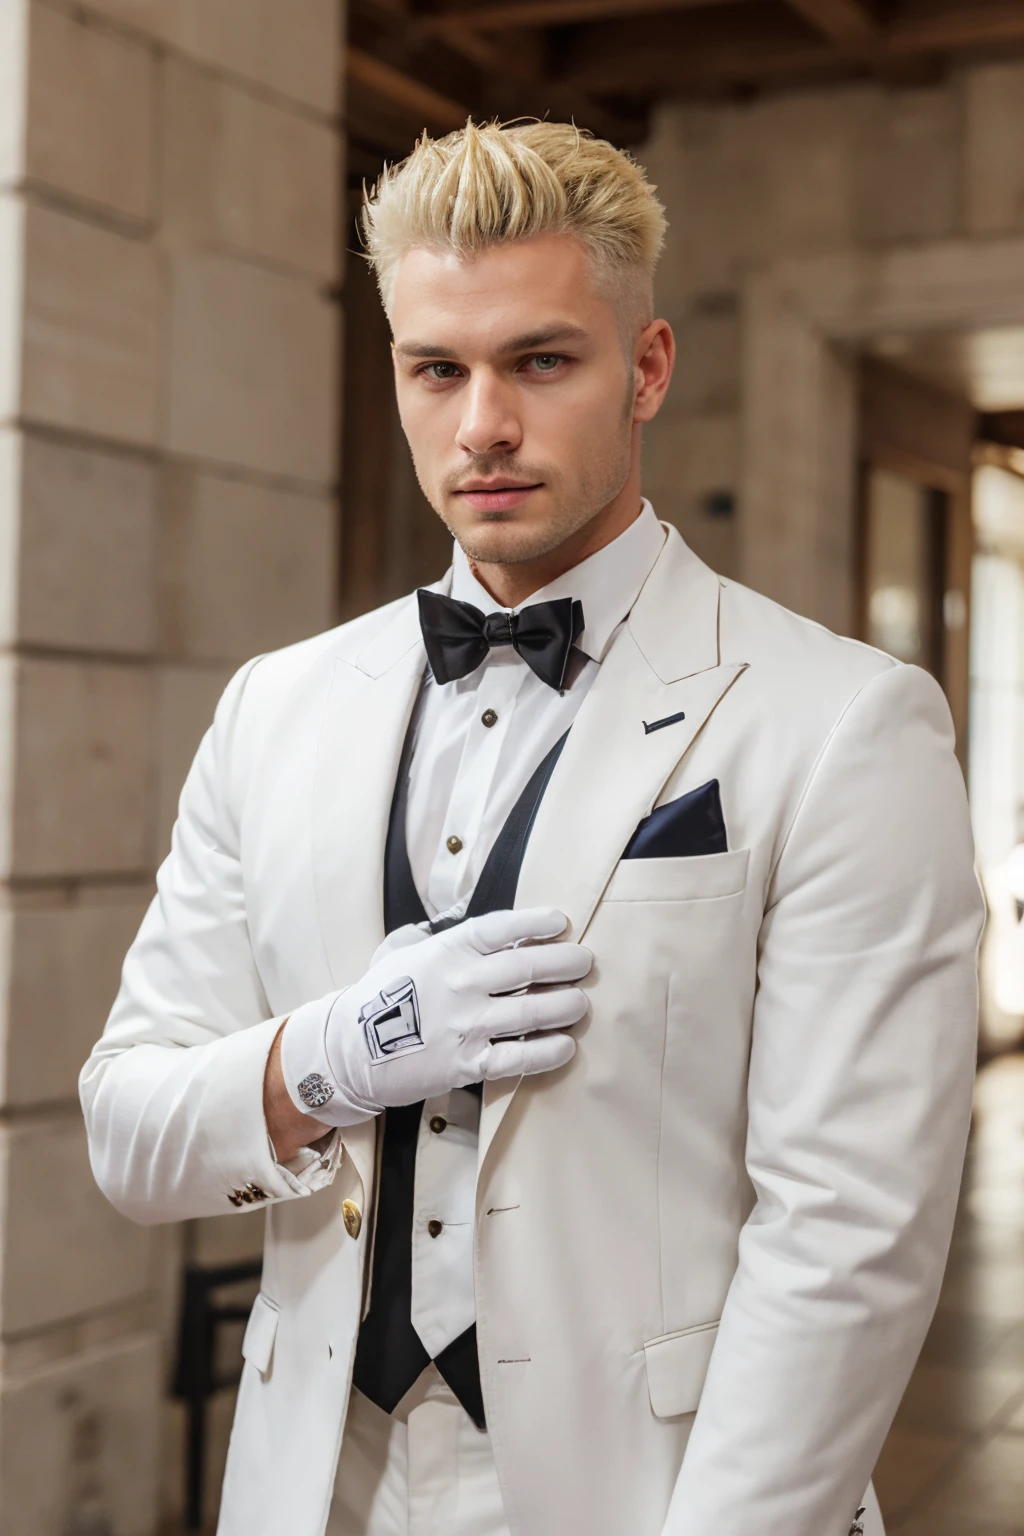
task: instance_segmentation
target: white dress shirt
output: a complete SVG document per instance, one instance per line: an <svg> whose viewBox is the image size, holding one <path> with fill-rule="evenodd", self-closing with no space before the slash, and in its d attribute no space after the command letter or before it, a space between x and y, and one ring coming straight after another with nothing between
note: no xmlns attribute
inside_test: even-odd
<svg viewBox="0 0 1024 1536"><path fill-rule="evenodd" d="M510 645L492 649L478 668L461 679L439 686L427 672L413 719L414 738L407 812L407 844L414 881L429 916L465 911L492 846L535 769L573 722L615 633L628 614L661 551L666 535L647 500L635 521L611 543L527 599L529 604L569 597L582 601L585 627L576 643L589 659L563 694L541 681ZM412 1254L412 1322L430 1356L435 1357L475 1320L473 1257L479 1097L462 1089L425 1103L417 1149ZM502 610L475 578L461 549L455 546L451 596L488 614Z"/></svg>

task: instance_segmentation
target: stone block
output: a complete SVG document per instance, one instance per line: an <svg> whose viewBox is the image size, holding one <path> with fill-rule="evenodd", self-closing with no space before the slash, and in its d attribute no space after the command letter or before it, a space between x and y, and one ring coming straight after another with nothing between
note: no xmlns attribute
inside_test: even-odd
<svg viewBox="0 0 1024 1536"><path fill-rule="evenodd" d="M283 646L330 626L336 581L336 507L330 499L201 474L172 465L165 471L160 562L161 654L170 657L203 661L240 662L262 652Z"/></svg>
<svg viewBox="0 0 1024 1536"><path fill-rule="evenodd" d="M21 513L21 435L16 429L0 427L0 646L11 645L17 631L18 576Z"/></svg>
<svg viewBox="0 0 1024 1536"><path fill-rule="evenodd" d="M0 1134L5 1206L0 1277L4 1336L9 1338L130 1301L146 1291L150 1283L150 1231L120 1216L99 1192L89 1164L84 1128L77 1118L7 1127Z"/></svg>
<svg viewBox="0 0 1024 1536"><path fill-rule="evenodd" d="M286 6L278 0L176 0L169 8L167 30L170 40L187 53L209 65L249 79L327 114L336 112L339 89L343 12L338 0L289 0Z"/></svg>
<svg viewBox="0 0 1024 1536"><path fill-rule="evenodd" d="M726 518L710 517L695 498L684 490L664 488L656 493L655 508L660 518L676 527L692 550L714 571L727 578L737 575L739 563L737 515Z"/></svg>
<svg viewBox="0 0 1024 1536"><path fill-rule="evenodd" d="M103 30L43 5L32 6L26 169L29 179L140 220L150 213L154 117L154 59L149 47L130 38Z"/></svg>
<svg viewBox="0 0 1024 1536"><path fill-rule="evenodd" d="M161 858L169 851L171 832L176 816L181 789L201 740L212 721L217 702L232 674L232 668L206 668L183 666L167 666L159 669L158 692L158 751L159 767L157 833L157 856Z"/></svg>
<svg viewBox="0 0 1024 1536"><path fill-rule="evenodd" d="M12 655L0 655L0 879L11 866L14 834L14 802L15 756L14 738L16 714L16 662Z"/></svg>
<svg viewBox="0 0 1024 1536"><path fill-rule="evenodd" d="M29 0L8 0L0 8L0 187L16 182L24 171L26 103L28 71L27 59L28 43Z"/></svg>
<svg viewBox="0 0 1024 1536"><path fill-rule="evenodd" d="M158 1338L143 1334L91 1350L23 1376L6 1379L0 1394L0 1536L67 1536L74 1532L107 1532L122 1536L151 1536L156 1523L163 1377Z"/></svg>
<svg viewBox="0 0 1024 1536"><path fill-rule="evenodd" d="M667 106L657 114L655 133L642 154L670 215L670 232L658 284L663 301L681 308L693 293L735 289L747 269L790 254L808 254L849 244L854 218L854 150L867 88L777 96L736 106Z"/></svg>
<svg viewBox="0 0 1024 1536"><path fill-rule="evenodd" d="M0 626L0 633L23 642L110 652L140 653L150 651L155 641L156 473L152 464L140 458L103 453L28 434L20 440L20 536L18 541L16 618L13 626Z"/></svg>
<svg viewBox="0 0 1024 1536"><path fill-rule="evenodd" d="M736 488L740 474L740 419L737 413L703 414L687 414L672 412L657 420L662 430L656 434L649 431L646 438L643 475L645 490L657 507L658 488L679 488L698 501L707 493Z"/></svg>
<svg viewBox="0 0 1024 1536"><path fill-rule="evenodd" d="M221 247L305 271L324 280L334 277L339 267L337 245L340 174L340 138L335 128L264 98L173 56L165 70L161 234L165 244Z"/></svg>
<svg viewBox="0 0 1024 1536"><path fill-rule="evenodd" d="M17 661L14 749L13 831L8 873L28 877L138 872L147 869L151 860L155 778L154 749L155 719L152 676L139 666L27 658Z"/></svg>
<svg viewBox="0 0 1024 1536"><path fill-rule="evenodd" d="M962 116L960 95L946 83L933 89L893 91L877 88L863 102L862 130L855 137L854 235L857 241L871 245L938 239L955 233L959 221L962 172Z"/></svg>
<svg viewBox="0 0 1024 1536"><path fill-rule="evenodd" d="M17 419L20 409L22 364L24 250L25 244L25 205L18 197L0 192L0 336L3 340L0 350L0 421L9 422Z"/></svg>
<svg viewBox="0 0 1024 1536"><path fill-rule="evenodd" d="M160 273L156 251L143 241L111 232L49 208L30 206L26 212L23 369L21 415L29 420L147 445L156 439L162 302Z"/></svg>
<svg viewBox="0 0 1024 1536"><path fill-rule="evenodd" d="M17 692L16 659L9 653L0 653L0 881L11 867L14 841L15 775L15 737Z"/></svg>
<svg viewBox="0 0 1024 1536"><path fill-rule="evenodd" d="M676 371L668 404L693 413L736 411L739 407L741 387L741 326L738 297L728 293L709 296L694 305L674 327L678 349ZM647 433L657 430L657 419Z"/></svg>
<svg viewBox="0 0 1024 1536"><path fill-rule="evenodd" d="M19 896L0 913L0 958L6 953L0 997L0 1038L3 1042L1 1103L16 1107L75 1098L79 1070L102 1031L117 991L122 960L137 931L149 899L149 887L96 887L75 892L62 901L52 893Z"/></svg>
<svg viewBox="0 0 1024 1536"><path fill-rule="evenodd" d="M751 114L745 125L758 174L763 179L768 201L768 217L765 235L772 258L832 249L848 244L853 232L854 148L860 133L865 103L863 90L851 90L765 98ZM743 219L747 211L740 208L735 211Z"/></svg>
<svg viewBox="0 0 1024 1536"><path fill-rule="evenodd" d="M987 234L1024 229L1024 158L1020 152L1024 135L1024 62L973 67L966 75L966 138L965 197L967 226L970 233Z"/></svg>
<svg viewBox="0 0 1024 1536"><path fill-rule="evenodd" d="M169 401L168 447L174 452L325 485L333 478L337 432L335 407L337 333L336 310L310 283L212 253L174 258Z"/></svg>
<svg viewBox="0 0 1024 1536"><path fill-rule="evenodd" d="M179 0L88 0L88 11L97 16L106 18L124 27L158 40L166 39L173 30L173 24L179 5Z"/></svg>

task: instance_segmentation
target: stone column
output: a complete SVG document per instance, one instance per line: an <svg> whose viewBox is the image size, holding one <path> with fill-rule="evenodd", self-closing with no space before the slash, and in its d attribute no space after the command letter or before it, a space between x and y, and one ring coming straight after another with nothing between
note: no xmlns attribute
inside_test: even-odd
<svg viewBox="0 0 1024 1536"><path fill-rule="evenodd" d="M176 1494L165 1401L180 1235L132 1226L107 1207L90 1178L75 1078L114 997L120 960L148 900L184 773L222 684L244 658L328 626L334 613L338 234L340 226L340 0L0 0L0 1536L151 1536L159 1517L161 1479ZM241 1221L209 1224L191 1243L211 1255L259 1250L259 1226Z"/></svg>

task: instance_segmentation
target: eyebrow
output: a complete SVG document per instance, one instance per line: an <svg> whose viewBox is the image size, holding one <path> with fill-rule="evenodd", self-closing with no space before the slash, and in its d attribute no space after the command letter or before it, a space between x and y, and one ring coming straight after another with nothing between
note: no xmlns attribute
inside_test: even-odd
<svg viewBox="0 0 1024 1536"><path fill-rule="evenodd" d="M507 355L567 341L585 339L588 333L579 326L566 323L553 325L506 339L496 349L497 355ZM409 358L457 358L457 349L424 343L404 342L395 344L396 355Z"/></svg>

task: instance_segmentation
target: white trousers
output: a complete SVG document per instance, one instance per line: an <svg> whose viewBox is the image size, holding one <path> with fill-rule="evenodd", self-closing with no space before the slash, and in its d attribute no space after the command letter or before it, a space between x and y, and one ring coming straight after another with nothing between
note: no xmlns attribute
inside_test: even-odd
<svg viewBox="0 0 1024 1536"><path fill-rule="evenodd" d="M352 1388L326 1536L509 1536L488 1434L478 1429L432 1366L391 1417Z"/></svg>
<svg viewBox="0 0 1024 1536"><path fill-rule="evenodd" d="M509 1536L488 1435L477 1428L431 1365L391 1417L352 1388L326 1536ZM881 1512L872 1486L865 1496L864 1536L885 1536Z"/></svg>

